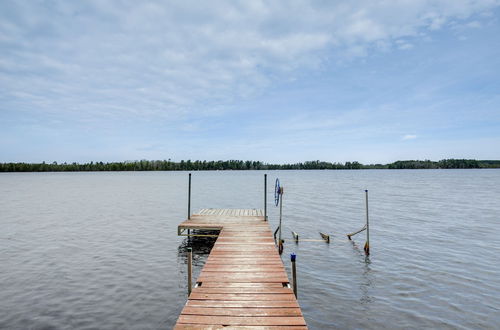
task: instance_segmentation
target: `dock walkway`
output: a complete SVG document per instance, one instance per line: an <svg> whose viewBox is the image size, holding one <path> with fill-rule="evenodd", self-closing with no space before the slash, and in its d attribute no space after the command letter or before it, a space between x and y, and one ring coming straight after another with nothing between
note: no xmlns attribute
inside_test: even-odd
<svg viewBox="0 0 500 330"><path fill-rule="evenodd" d="M292 290L282 261L275 246L272 232L261 210L249 209L203 209L197 214L192 215L190 219L183 222L177 227L179 235L188 230L221 230L213 248L190 296L178 319L175 329L217 329L228 326L265 329L307 329L300 307Z"/></svg>

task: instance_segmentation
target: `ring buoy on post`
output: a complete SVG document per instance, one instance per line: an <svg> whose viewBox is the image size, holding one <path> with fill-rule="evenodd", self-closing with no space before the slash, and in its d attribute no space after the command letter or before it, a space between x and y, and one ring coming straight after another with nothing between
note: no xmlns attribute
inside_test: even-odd
<svg viewBox="0 0 500 330"><path fill-rule="evenodd" d="M280 182L278 178L277 178L275 182L275 192L274 196L275 200L275 206L278 206L279 204L280 196L282 193L282 188L280 186Z"/></svg>
<svg viewBox="0 0 500 330"><path fill-rule="evenodd" d="M279 254L281 255L283 251L283 246L284 240L281 239L282 214L282 203L283 187L280 186L280 182L278 178L277 178L275 182L275 206L279 205L280 209L279 221L279 225L275 233L274 232L275 240L276 242L276 233L280 232L279 233L279 236L277 241L278 249Z"/></svg>

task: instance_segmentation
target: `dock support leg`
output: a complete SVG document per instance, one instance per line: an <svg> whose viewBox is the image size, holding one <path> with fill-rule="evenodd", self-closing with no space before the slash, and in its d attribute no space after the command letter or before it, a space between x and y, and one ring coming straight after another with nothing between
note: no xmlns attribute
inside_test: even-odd
<svg viewBox="0 0 500 330"><path fill-rule="evenodd" d="M188 248L188 256L187 260L188 272L188 297L191 293L192 289L192 248Z"/></svg>
<svg viewBox="0 0 500 330"><path fill-rule="evenodd" d="M364 248L365 254L368 255L370 254L369 235L369 224L368 197L368 190L365 190L365 194L366 210L366 242Z"/></svg>
<svg viewBox="0 0 500 330"><path fill-rule="evenodd" d="M191 173L189 173L188 191L188 219L190 219L191 213L191 181Z"/></svg>
<svg viewBox="0 0 500 330"><path fill-rule="evenodd" d="M280 198L279 202L280 206L279 226L278 243L280 247L280 251L282 251L282 234L281 236L282 228L282 203L283 197L281 191L282 188L280 188ZM281 252L280 253L281 255Z"/></svg>
<svg viewBox="0 0 500 330"><path fill-rule="evenodd" d="M292 272L293 290L296 298L297 296L297 285L296 266L296 257L295 253L293 253L291 254Z"/></svg>
<svg viewBox="0 0 500 330"><path fill-rule="evenodd" d="M264 174L264 218L267 222L268 219L267 218L267 174Z"/></svg>

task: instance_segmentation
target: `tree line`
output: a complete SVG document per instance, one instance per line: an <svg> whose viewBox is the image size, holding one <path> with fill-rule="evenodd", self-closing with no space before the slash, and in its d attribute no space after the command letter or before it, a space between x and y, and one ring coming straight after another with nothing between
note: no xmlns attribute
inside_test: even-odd
<svg viewBox="0 0 500 330"><path fill-rule="evenodd" d="M208 161L200 161L182 160L178 162L167 160L148 160L116 162L63 163L54 162L50 163L25 163L21 162L13 163L0 163L0 172L55 172L96 171L186 171L209 170L336 170L369 169L441 169L464 168L500 168L500 160L449 159L444 159L439 161L421 160L412 160L398 161L388 164L374 164L364 165L356 161L342 163L328 162L316 160L290 164L270 164L259 161L228 160Z"/></svg>

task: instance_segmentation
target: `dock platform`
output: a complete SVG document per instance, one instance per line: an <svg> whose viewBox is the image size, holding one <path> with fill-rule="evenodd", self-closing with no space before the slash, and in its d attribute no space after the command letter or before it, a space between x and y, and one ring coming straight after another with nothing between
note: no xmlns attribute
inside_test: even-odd
<svg viewBox="0 0 500 330"><path fill-rule="evenodd" d="M189 230L220 230L218 237L189 297L177 321L175 329L217 329L229 327L265 329L308 329L296 298L292 290L282 261L275 245L272 232L261 210L251 209L202 209L198 214L194 214L178 226L178 234L181 235Z"/></svg>

